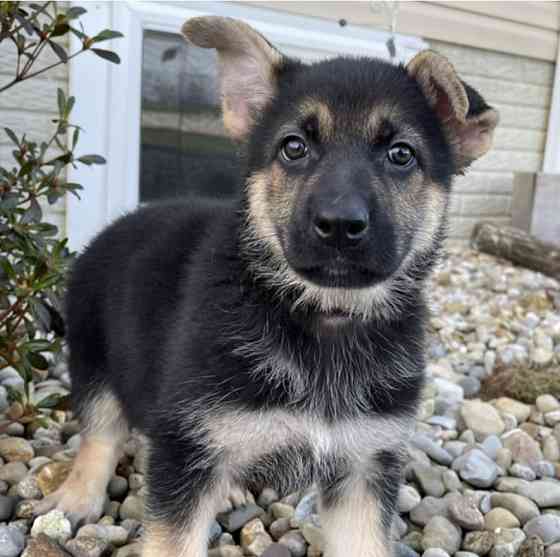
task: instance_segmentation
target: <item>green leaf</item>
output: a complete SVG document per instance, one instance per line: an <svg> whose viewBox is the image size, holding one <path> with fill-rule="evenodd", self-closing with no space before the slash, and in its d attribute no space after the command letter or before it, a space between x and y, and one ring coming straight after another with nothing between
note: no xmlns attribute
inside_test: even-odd
<svg viewBox="0 0 560 557"><path fill-rule="evenodd" d="M65 117L68 118L75 104L75 98L74 96L70 96L68 99L66 104Z"/></svg>
<svg viewBox="0 0 560 557"><path fill-rule="evenodd" d="M100 42L113 39L120 38L124 36L121 32L115 31L109 29L105 29L93 37L92 36L91 42L94 43Z"/></svg>
<svg viewBox="0 0 560 557"><path fill-rule="evenodd" d="M65 22L61 22L56 24L53 30L50 34L50 37L57 37L65 35L70 30L70 26Z"/></svg>
<svg viewBox="0 0 560 557"><path fill-rule="evenodd" d="M48 40L48 43L51 48L61 61L65 63L68 61L68 56L64 48L59 44L53 41Z"/></svg>
<svg viewBox="0 0 560 557"><path fill-rule="evenodd" d="M93 52L98 56L108 61L116 64L120 64L120 57L114 52L108 50L98 49L91 49L92 53Z"/></svg>
<svg viewBox="0 0 560 557"><path fill-rule="evenodd" d="M79 18L81 16L88 12L85 8L78 6L71 6L66 12L66 18L70 20Z"/></svg>
<svg viewBox="0 0 560 557"><path fill-rule="evenodd" d="M9 128L5 127L4 130L5 132L13 143L15 143L19 148L20 144L19 141L17 138L16 134Z"/></svg>
<svg viewBox="0 0 560 557"><path fill-rule="evenodd" d="M60 393L53 393L38 401L35 406L38 408L44 408L44 409L57 407L56 406L59 404L63 397Z"/></svg>
<svg viewBox="0 0 560 557"><path fill-rule="evenodd" d="M33 368L41 370L45 370L48 369L49 364L46 358L40 354L36 352L30 352L26 355Z"/></svg>
<svg viewBox="0 0 560 557"><path fill-rule="evenodd" d="M40 352L50 350L51 348L51 342L47 340L42 339L33 340L28 342L23 345L24 348L30 351Z"/></svg>
<svg viewBox="0 0 560 557"><path fill-rule="evenodd" d="M9 385L5 385L8 395L8 399L12 402L18 402L22 403L24 402L23 395L20 391L16 389Z"/></svg>
<svg viewBox="0 0 560 557"><path fill-rule="evenodd" d="M66 104L66 100L64 92L61 88L57 88L57 99L59 114L62 119L64 114Z"/></svg>
<svg viewBox="0 0 560 557"><path fill-rule="evenodd" d="M99 155L91 154L89 155L84 155L78 158L77 160L82 163L87 165L98 164L104 164L106 163L106 159Z"/></svg>
<svg viewBox="0 0 560 557"><path fill-rule="evenodd" d="M73 133L72 142L72 150L74 150L78 142L79 138L80 131L79 128L76 128Z"/></svg>

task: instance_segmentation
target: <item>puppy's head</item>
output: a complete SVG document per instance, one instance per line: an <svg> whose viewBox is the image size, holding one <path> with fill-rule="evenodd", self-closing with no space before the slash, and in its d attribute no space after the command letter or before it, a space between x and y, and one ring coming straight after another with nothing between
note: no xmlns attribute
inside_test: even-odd
<svg viewBox="0 0 560 557"><path fill-rule="evenodd" d="M420 53L406 67L366 58L338 58L309 65L284 57L265 38L243 22L221 17L205 17L188 20L182 31L193 44L218 51L224 124L231 136L243 146L248 163L247 184L248 235L254 269L282 292L296 292L295 299L332 319L389 315L415 283L425 275L433 263L443 235L452 178L490 148L498 116L473 89L460 80L448 60L430 51Z"/></svg>

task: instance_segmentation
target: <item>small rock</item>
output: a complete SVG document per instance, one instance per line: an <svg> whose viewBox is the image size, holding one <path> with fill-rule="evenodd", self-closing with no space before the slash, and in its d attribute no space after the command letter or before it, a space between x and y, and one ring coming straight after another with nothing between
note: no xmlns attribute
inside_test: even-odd
<svg viewBox="0 0 560 557"><path fill-rule="evenodd" d="M275 502L270 506L270 510L275 519L282 518L286 518L291 519L294 515L295 509L290 505L283 503L279 502Z"/></svg>
<svg viewBox="0 0 560 557"><path fill-rule="evenodd" d="M543 459L543 456L539 444L524 431L520 429L517 429L506 433L502 437L502 441L505 447L511 450L513 461L522 464L528 465L530 466L536 462Z"/></svg>
<svg viewBox="0 0 560 557"><path fill-rule="evenodd" d="M491 503L493 508L497 508L502 507L508 510L515 515L522 525L526 523L540 514L537 505L528 498L520 495L509 493L493 493L490 497Z"/></svg>
<svg viewBox="0 0 560 557"><path fill-rule="evenodd" d="M528 420L531 413L531 407L528 405L507 397L502 397L497 399L494 403L495 406L500 412L514 415L516 418L518 423L524 422Z"/></svg>
<svg viewBox="0 0 560 557"><path fill-rule="evenodd" d="M117 475L112 478L109 483L107 488L110 498L120 500L127 494L129 488L128 481L126 478Z"/></svg>
<svg viewBox="0 0 560 557"><path fill-rule="evenodd" d="M451 555L458 551L461 545L461 531L455 525L445 518L440 516L434 516L425 527L422 540L422 546L424 550L432 548L441 548Z"/></svg>
<svg viewBox="0 0 560 557"><path fill-rule="evenodd" d="M0 522L9 521L13 514L15 509L17 499L15 497L5 496L1 495L0 498Z"/></svg>
<svg viewBox="0 0 560 557"><path fill-rule="evenodd" d="M398 513L408 513L421 502L421 497L417 491L412 487L408 485L404 484L400 486L398 501Z"/></svg>
<svg viewBox="0 0 560 557"><path fill-rule="evenodd" d="M510 468L509 471L512 476L517 477L524 479L528 481L532 481L536 479L536 474L533 469L528 466L523 465L518 463L514 463Z"/></svg>
<svg viewBox="0 0 560 557"><path fill-rule="evenodd" d="M547 546L559 541L560 541L560 516L556 516L551 514L546 514L530 520L523 529L527 536L538 536L543 542Z"/></svg>
<svg viewBox="0 0 560 557"><path fill-rule="evenodd" d="M467 530L479 530L484 528L485 522L484 517L478 508L477 499L471 495L466 495L464 496L458 496L450 498L449 509L449 514L452 520L458 525Z"/></svg>
<svg viewBox="0 0 560 557"><path fill-rule="evenodd" d="M458 472L459 476L464 480L476 487L486 488L492 486L498 475L498 469L495 463L482 451L478 449L473 449L455 460L453 463L453 469Z"/></svg>
<svg viewBox="0 0 560 557"><path fill-rule="evenodd" d="M487 530L494 531L499 528L519 528L520 523L516 516L508 510L503 508L498 507L492 509L484 518L485 526Z"/></svg>
<svg viewBox="0 0 560 557"><path fill-rule="evenodd" d="M40 489L36 478L32 475L28 475L27 477L20 481L17 485L17 495L24 499L38 499L42 498L42 493Z"/></svg>
<svg viewBox="0 0 560 557"><path fill-rule="evenodd" d="M436 462L443 465L449 466L453 460L450 454L426 435L421 433L416 433L411 440L411 444L417 448L423 451Z"/></svg>
<svg viewBox="0 0 560 557"><path fill-rule="evenodd" d="M56 540L50 538L44 534L40 534L35 538L31 539L21 557L69 557L69 554L60 546Z"/></svg>
<svg viewBox="0 0 560 557"><path fill-rule="evenodd" d="M537 397L536 402L537 409L544 414L553 411L560 410L560 402L553 396L549 394L544 394Z"/></svg>
<svg viewBox="0 0 560 557"><path fill-rule="evenodd" d="M278 541L279 544L283 545L289 549L289 552L292 557L304 557L307 552L307 547L306 540L300 532L294 530L287 533L281 537Z"/></svg>
<svg viewBox="0 0 560 557"><path fill-rule="evenodd" d="M65 548L73 557L102 557L111 553L110 545L104 540L93 537L88 537L82 536L68 541Z"/></svg>
<svg viewBox="0 0 560 557"><path fill-rule="evenodd" d="M18 557L24 549L25 541L23 533L18 528L11 526L0 525L0 557Z"/></svg>
<svg viewBox="0 0 560 557"><path fill-rule="evenodd" d="M515 557L517 554L519 549L525 538L525 535L521 529L501 529L495 533L495 539L494 546L490 553L491 557Z"/></svg>
<svg viewBox="0 0 560 557"><path fill-rule="evenodd" d="M217 520L225 530L231 533L236 532L249 522L265 513L264 509L254 504L250 504L243 507L238 508L230 512L222 513L217 516Z"/></svg>
<svg viewBox="0 0 560 557"><path fill-rule="evenodd" d="M520 494L530 498L541 508L555 507L560 506L560 483L549 480L537 480L532 482L524 482L524 484L520 484L516 490L512 490Z"/></svg>
<svg viewBox="0 0 560 557"><path fill-rule="evenodd" d="M476 400L465 400L461 409L461 415L468 429L472 430L477 440L481 441L486 437L493 434L498 435L502 434L505 428L504 422L494 407L487 403Z"/></svg>
<svg viewBox="0 0 560 557"><path fill-rule="evenodd" d="M72 527L70 522L60 510L52 510L46 514L38 517L36 519L31 530L32 537L36 537L43 534L61 543L65 542L72 536Z"/></svg>
<svg viewBox="0 0 560 557"><path fill-rule="evenodd" d="M433 516L440 516L449 517L449 512L448 507L449 503L447 499L439 498L428 496L423 499L419 504L410 511L410 518L413 523L421 526L425 526Z"/></svg>
<svg viewBox="0 0 560 557"><path fill-rule="evenodd" d="M0 438L0 456L8 462L29 462L35 455L34 450L30 443L26 439L17 437Z"/></svg>
<svg viewBox="0 0 560 557"><path fill-rule="evenodd" d="M467 551L474 553L479 556L483 556L489 553L494 543L495 536L493 532L485 531L473 531L468 533L467 532L463 541L462 548Z"/></svg>
<svg viewBox="0 0 560 557"><path fill-rule="evenodd" d="M262 555L262 557L290 557L291 553L287 546L282 545L275 543L268 547Z"/></svg>
<svg viewBox="0 0 560 557"><path fill-rule="evenodd" d="M129 534L128 530L127 530L121 526L97 524L88 524L81 527L77 534L77 538L86 537L98 538L114 546L122 546L126 544L128 540Z"/></svg>
<svg viewBox="0 0 560 557"><path fill-rule="evenodd" d="M422 555L422 557L449 557L449 555L445 550L438 548L430 548L425 551Z"/></svg>
<svg viewBox="0 0 560 557"><path fill-rule="evenodd" d="M545 553L544 545L541 539L535 536L531 536L526 539L521 545L519 551L518 557L544 557Z"/></svg>
<svg viewBox="0 0 560 557"><path fill-rule="evenodd" d="M427 495L435 497L441 497L445 492L445 487L443 483L441 470L415 462L412 466L412 470L415 478L419 484L423 492Z"/></svg>
<svg viewBox="0 0 560 557"><path fill-rule="evenodd" d="M309 544L321 550L323 550L325 546L325 542L324 535L320 527L312 521L308 521L303 524L301 531L304 537Z"/></svg>
<svg viewBox="0 0 560 557"><path fill-rule="evenodd" d="M26 465L22 462L17 461L15 462L9 462L0 467L0 480L6 482L11 485L17 484L21 481L26 477L28 473L28 469Z"/></svg>
<svg viewBox="0 0 560 557"><path fill-rule="evenodd" d="M119 510L120 518L124 520L127 519L133 519L141 521L143 520L144 512L144 498L138 495L128 495L123 502Z"/></svg>
<svg viewBox="0 0 560 557"><path fill-rule="evenodd" d="M281 518L274 521L269 527L269 531L273 539L278 540L291 529L290 523L290 519L285 518Z"/></svg>
<svg viewBox="0 0 560 557"><path fill-rule="evenodd" d="M261 556L264 552L273 542L269 535L266 531L263 523L260 519L256 518L249 522L242 528L240 537L241 541L241 545L247 555L256 556Z"/></svg>

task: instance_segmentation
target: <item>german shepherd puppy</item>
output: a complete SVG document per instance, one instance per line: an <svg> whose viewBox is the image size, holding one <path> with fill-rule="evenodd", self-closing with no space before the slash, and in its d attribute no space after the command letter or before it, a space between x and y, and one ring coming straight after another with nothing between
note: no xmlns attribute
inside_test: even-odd
<svg viewBox="0 0 560 557"><path fill-rule="evenodd" d="M210 523L227 497L271 485L284 495L316 483L321 493L320 512L328 557L385 557L392 554L390 535L406 441L412 430L423 381L426 309L422 289L443 242L452 178L489 149L498 116L471 87L462 82L447 59L430 51L420 53L405 68L374 59L341 57L309 65L283 56L250 26L229 18L204 17L187 20L182 32L193 45L218 51L224 124L241 149L244 188L233 204L176 202L141 209L109 226L77 260L70 281L67 304L70 356L75 409L83 425L83 441L71 474L60 490L41 503L39 512L57 506L78 522L99 518L108 486L130 425L144 432L149 442L147 518L143 557L205 557Z"/></svg>

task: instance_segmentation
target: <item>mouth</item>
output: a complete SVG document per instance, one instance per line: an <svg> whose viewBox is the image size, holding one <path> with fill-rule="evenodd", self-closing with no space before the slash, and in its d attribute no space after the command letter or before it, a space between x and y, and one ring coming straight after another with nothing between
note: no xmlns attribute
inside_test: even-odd
<svg viewBox="0 0 560 557"><path fill-rule="evenodd" d="M321 287L334 288L367 288L379 283L386 279L388 275L372 271L364 267L350 264L338 265L327 264L323 266L319 266L301 267L294 270L305 279Z"/></svg>

